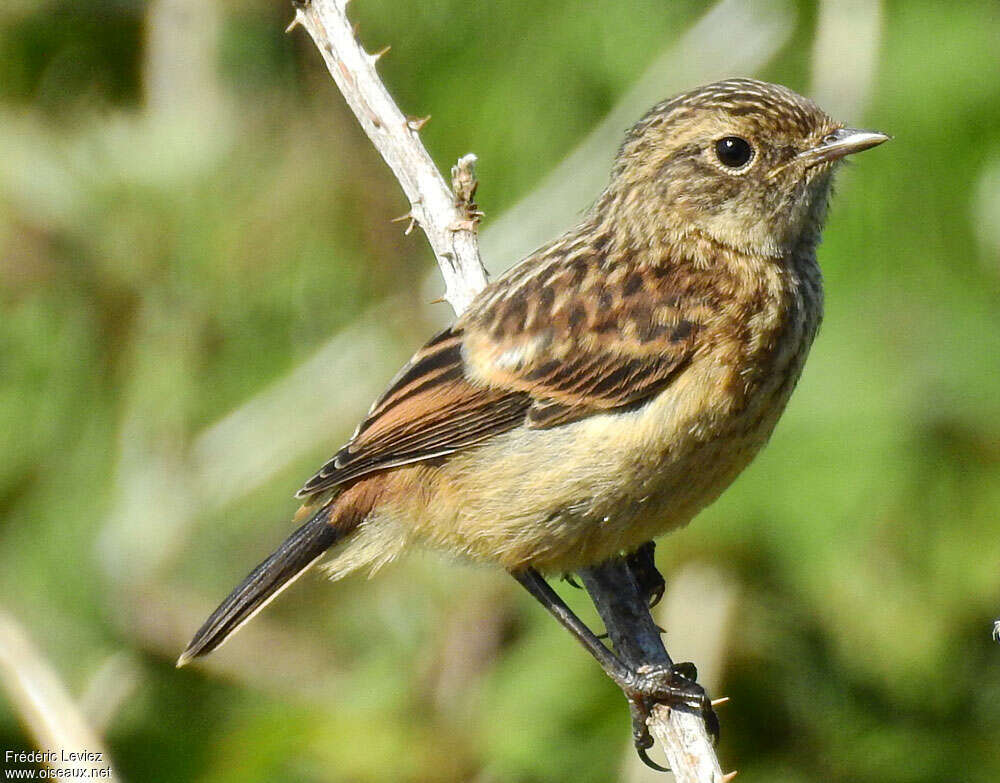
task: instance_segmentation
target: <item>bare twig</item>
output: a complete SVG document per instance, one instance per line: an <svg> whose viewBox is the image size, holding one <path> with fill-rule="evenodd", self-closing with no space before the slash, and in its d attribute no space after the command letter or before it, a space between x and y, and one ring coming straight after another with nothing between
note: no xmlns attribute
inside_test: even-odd
<svg viewBox="0 0 1000 783"><path fill-rule="evenodd" d="M15 618L0 609L0 683L7 692L10 702L34 738L39 751L54 751L59 755L45 764L59 769L71 767L98 771L104 780L115 780L108 755L96 732L89 725L57 674L32 644L23 628ZM62 751L76 753L72 763L64 763ZM59 780L69 780L60 774Z"/></svg>
<svg viewBox="0 0 1000 783"><path fill-rule="evenodd" d="M426 120L407 118L398 108L377 74L375 63L387 50L372 54L366 53L355 38L354 31L346 15L347 0L310 0L296 4L296 22L305 28L317 46L332 76L364 130L394 173L411 204L410 216L424 231L436 257L446 284L445 300L460 314L488 281L486 270L480 260L474 220L470 220L468 209L474 189L468 195L468 203L450 191L419 139L418 130ZM456 167L456 179L475 181L472 172L473 156L465 156Z"/></svg>
<svg viewBox="0 0 1000 783"><path fill-rule="evenodd" d="M410 217L422 227L434 251L446 283L446 298L458 315L489 280L480 259L475 229L479 214L473 201L476 188L472 156L464 156L452 171L454 194L448 189L416 134L415 122L404 117L380 80L374 66L380 54L370 56L361 47L346 16L347 0L312 0L296 5L296 22L306 28L319 49L330 72L362 126L397 177L411 204ZM624 656L631 664L670 662L644 600L632 584L631 593L623 593L613 581L600 585L591 570L588 588L607 624L617 647L629 650ZM681 709L655 711L649 727L663 745L678 780L687 783L718 783L724 779L701 715Z"/></svg>

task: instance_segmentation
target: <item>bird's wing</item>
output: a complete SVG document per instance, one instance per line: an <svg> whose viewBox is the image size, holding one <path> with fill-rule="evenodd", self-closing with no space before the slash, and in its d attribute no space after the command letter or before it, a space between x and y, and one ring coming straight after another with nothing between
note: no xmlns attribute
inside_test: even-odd
<svg viewBox="0 0 1000 783"><path fill-rule="evenodd" d="M486 289L457 323L427 344L407 364L373 406L351 440L304 485L298 496L311 496L368 473L450 454L522 425L534 428L555 427L598 412L637 405L663 389L691 358L700 324L690 316L698 311L665 274L627 264L608 273L593 263L582 266L528 263Z"/></svg>
<svg viewBox="0 0 1000 783"><path fill-rule="evenodd" d="M523 421L531 400L525 393L474 385L465 377L461 334L449 329L440 334L418 352L395 378L386 392L376 401L352 438L298 492L299 497L310 496L371 472L446 455L518 426Z"/></svg>

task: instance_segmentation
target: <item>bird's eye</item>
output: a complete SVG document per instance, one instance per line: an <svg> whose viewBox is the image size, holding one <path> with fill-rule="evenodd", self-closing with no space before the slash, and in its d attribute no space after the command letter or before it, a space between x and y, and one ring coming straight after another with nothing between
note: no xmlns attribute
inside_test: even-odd
<svg viewBox="0 0 1000 783"><path fill-rule="evenodd" d="M715 145L716 156L722 164L730 168L739 168L747 164L753 157L753 149L748 141L740 137L730 136L718 140Z"/></svg>

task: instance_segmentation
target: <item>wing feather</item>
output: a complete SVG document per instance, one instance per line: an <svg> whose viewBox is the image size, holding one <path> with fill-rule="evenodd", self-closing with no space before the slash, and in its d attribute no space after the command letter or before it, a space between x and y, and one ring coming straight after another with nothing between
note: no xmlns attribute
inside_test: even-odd
<svg viewBox="0 0 1000 783"><path fill-rule="evenodd" d="M438 334L411 359L373 406L351 440L306 483L298 494L309 497L370 473L418 461L435 459L475 445L517 427L545 428L562 425L596 413L640 404L663 389L689 363L700 325L680 316L705 303L687 301L676 279L660 270L643 269L625 259L616 274L621 286L603 285L595 292L597 260L582 275L579 257L557 265L543 255L516 267L512 273L489 286L455 325Z"/></svg>

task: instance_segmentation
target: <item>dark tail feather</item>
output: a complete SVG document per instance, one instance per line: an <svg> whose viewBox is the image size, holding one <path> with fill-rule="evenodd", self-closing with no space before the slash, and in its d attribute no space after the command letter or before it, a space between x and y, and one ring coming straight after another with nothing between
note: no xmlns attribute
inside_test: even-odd
<svg viewBox="0 0 1000 783"><path fill-rule="evenodd" d="M324 552L343 536L343 532L329 524L330 506L324 506L299 528L272 554L252 571L212 614L197 632L177 661L178 668L198 657L213 651L320 558Z"/></svg>

